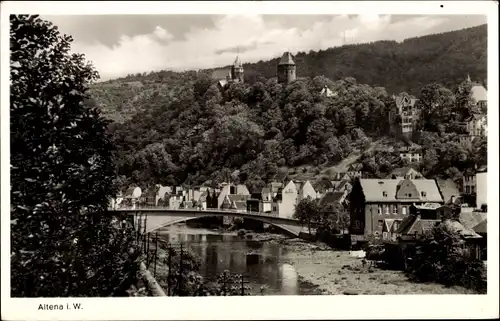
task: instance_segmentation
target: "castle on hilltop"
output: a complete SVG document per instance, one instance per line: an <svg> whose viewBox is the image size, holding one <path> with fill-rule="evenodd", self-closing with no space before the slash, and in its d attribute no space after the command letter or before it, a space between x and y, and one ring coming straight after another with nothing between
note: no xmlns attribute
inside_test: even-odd
<svg viewBox="0 0 500 321"><path fill-rule="evenodd" d="M218 84L220 88L224 88L232 83L244 83L244 69L242 64L238 56L237 56L230 70L217 70L212 73L212 77L218 79ZM296 78L296 65L294 61L290 52L285 52L282 56L278 63L277 68L277 75L278 83L285 84L293 82ZM221 74L222 71L225 74Z"/></svg>

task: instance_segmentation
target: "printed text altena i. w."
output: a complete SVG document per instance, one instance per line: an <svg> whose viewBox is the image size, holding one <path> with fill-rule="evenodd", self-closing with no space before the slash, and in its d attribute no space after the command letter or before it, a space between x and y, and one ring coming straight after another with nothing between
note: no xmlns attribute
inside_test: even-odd
<svg viewBox="0 0 500 321"><path fill-rule="evenodd" d="M39 304L38 310L78 310L83 309L81 303L75 303L69 304L71 303L67 303L65 304Z"/></svg>

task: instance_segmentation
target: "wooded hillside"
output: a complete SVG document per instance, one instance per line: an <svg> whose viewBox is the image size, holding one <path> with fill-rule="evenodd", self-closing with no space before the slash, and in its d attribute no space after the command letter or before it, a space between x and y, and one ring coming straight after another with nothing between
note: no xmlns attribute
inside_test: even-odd
<svg viewBox="0 0 500 321"><path fill-rule="evenodd" d="M407 39L400 43L393 41L379 41L371 43L342 46L308 53L300 52L295 55L298 77L313 77L322 75L333 80L349 77L355 78L358 82L385 88L389 94L396 94L404 91L416 95L424 85L435 82L453 90L469 74L471 78L486 85L487 71L487 24L475 27L439 34ZM155 89L160 89L168 94L171 88L186 74L196 75L196 72L178 73L170 71L146 72L142 74L132 75L115 80L96 84L93 88L93 95L106 114L113 120L121 121L143 107L136 102L140 97L149 95ZM278 57L267 61L260 61L256 63L244 64L245 72L245 81L250 85L262 78L270 79L275 76ZM201 71L211 75L214 69Z"/></svg>

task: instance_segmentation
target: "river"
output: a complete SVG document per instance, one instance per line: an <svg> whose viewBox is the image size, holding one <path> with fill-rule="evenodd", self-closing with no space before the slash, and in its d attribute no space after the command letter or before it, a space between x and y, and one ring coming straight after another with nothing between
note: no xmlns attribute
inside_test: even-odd
<svg viewBox="0 0 500 321"><path fill-rule="evenodd" d="M215 233L209 230L183 227L171 227L164 229L160 232L162 238L169 243L183 243L199 256L201 263L200 273L206 280L215 281L218 275L226 270L235 273L244 275L251 289L252 295L304 295L319 294L315 286L302 280L299 276L294 266L288 263L287 256L288 252L287 248L275 242L265 242L245 239L232 233Z"/></svg>

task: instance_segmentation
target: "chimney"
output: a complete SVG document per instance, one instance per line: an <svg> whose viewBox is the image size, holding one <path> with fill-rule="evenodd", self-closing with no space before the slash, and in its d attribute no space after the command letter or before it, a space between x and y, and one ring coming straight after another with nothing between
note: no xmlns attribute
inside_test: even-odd
<svg viewBox="0 0 500 321"><path fill-rule="evenodd" d="M451 197L451 203L454 204L455 202L455 197L453 194Z"/></svg>

